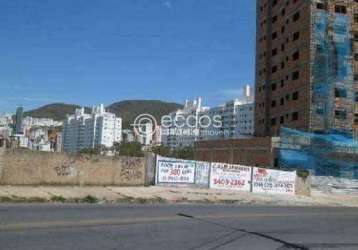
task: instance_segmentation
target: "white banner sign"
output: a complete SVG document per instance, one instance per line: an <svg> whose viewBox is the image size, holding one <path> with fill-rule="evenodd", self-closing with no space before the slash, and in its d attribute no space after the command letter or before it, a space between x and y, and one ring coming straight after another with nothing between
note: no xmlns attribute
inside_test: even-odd
<svg viewBox="0 0 358 250"><path fill-rule="evenodd" d="M195 170L195 162L191 161L179 160L161 157L158 156L157 161L157 183L166 183L171 184L169 183L184 184L194 184Z"/></svg>
<svg viewBox="0 0 358 250"><path fill-rule="evenodd" d="M210 180L210 188L223 189L233 189L243 191L250 191L251 171L251 167L239 165L226 164L220 163L212 163L211 167Z"/></svg>
<svg viewBox="0 0 358 250"><path fill-rule="evenodd" d="M275 170L260 168L254 167L253 172L253 192L262 193L290 194L295 195L295 188L296 172L291 172Z"/></svg>

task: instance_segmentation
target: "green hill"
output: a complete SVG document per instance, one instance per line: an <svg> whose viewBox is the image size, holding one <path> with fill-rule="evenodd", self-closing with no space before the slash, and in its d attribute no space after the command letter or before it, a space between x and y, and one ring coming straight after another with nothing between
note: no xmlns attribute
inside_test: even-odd
<svg viewBox="0 0 358 250"><path fill-rule="evenodd" d="M71 104L57 103L52 103L54 104L49 104L38 108L36 109L24 112L24 117L26 116L30 116L36 118L49 118L53 119L57 121L61 121L65 119L67 114L74 114L76 109L81 107L78 105ZM90 112L90 108L86 108L86 112Z"/></svg>
<svg viewBox="0 0 358 250"><path fill-rule="evenodd" d="M176 103L172 103L155 100L127 100L125 101L117 102L110 105L107 108L108 111L114 113L123 119L123 128L129 128L132 123L137 116L141 114L150 114L154 116L159 123L162 116L174 111L182 107L182 105Z"/></svg>
<svg viewBox="0 0 358 250"><path fill-rule="evenodd" d="M127 100L114 103L106 107L106 110L115 114L123 119L123 128L129 128L131 123L133 123L135 117L140 114L147 113L152 115L156 118L159 123L160 117L171 112L176 110L182 107L182 105L176 103L172 103L155 100ZM58 121L61 121L65 119L67 114L74 114L76 108L80 107L79 105L59 103L53 103L38 108L33 110L27 111L24 114L24 116L29 116L37 118L51 118ZM89 113L91 109L86 106L86 112Z"/></svg>

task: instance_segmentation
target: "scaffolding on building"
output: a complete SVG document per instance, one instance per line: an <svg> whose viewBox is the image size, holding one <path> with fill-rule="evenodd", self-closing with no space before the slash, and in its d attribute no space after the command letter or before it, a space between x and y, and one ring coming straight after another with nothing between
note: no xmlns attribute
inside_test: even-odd
<svg viewBox="0 0 358 250"><path fill-rule="evenodd" d="M314 9L312 19L312 55L311 65L312 71L312 100L310 125L311 131L328 131L333 129L337 129L343 131L352 131L354 107L354 92L353 85L354 79L353 74L352 39L352 15L346 15L324 11L326 10ZM353 9L350 6L349 10Z"/></svg>
<svg viewBox="0 0 358 250"><path fill-rule="evenodd" d="M353 137L351 133L346 133L335 131L324 134L305 132L288 128L281 128L280 133L280 142L276 150L278 164L280 168L289 169L305 169L311 171L312 174L320 176L332 176L358 179L358 141Z"/></svg>

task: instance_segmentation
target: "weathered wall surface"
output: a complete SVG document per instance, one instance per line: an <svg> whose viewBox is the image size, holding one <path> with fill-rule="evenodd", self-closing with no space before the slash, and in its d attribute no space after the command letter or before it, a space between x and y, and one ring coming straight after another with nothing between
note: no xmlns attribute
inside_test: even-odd
<svg viewBox="0 0 358 250"><path fill-rule="evenodd" d="M146 158L122 157L115 159L103 157L83 155L71 156L66 154L48 153L12 150L4 151L0 154L0 185L95 185L102 186L106 185L127 186L131 186L144 185L146 175L145 171L146 167Z"/></svg>
<svg viewBox="0 0 358 250"><path fill-rule="evenodd" d="M255 137L257 138L239 139L226 140L216 141L200 141L195 144L195 160L205 161L212 162L219 162L233 164L238 164L250 166L267 167L272 167L274 162L274 155L271 138L269 137Z"/></svg>
<svg viewBox="0 0 358 250"><path fill-rule="evenodd" d="M296 182L295 193L298 195L311 196L311 176L304 177L298 176L296 178Z"/></svg>

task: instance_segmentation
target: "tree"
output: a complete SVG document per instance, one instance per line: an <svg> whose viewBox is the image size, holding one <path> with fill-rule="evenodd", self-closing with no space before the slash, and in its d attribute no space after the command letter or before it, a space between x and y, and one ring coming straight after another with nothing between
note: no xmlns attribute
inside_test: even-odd
<svg viewBox="0 0 358 250"><path fill-rule="evenodd" d="M170 157L174 158L183 159L193 160L194 158L194 149L191 147L187 147L175 149L170 149L169 147L163 146L157 146L152 148L152 152L159 155L166 157Z"/></svg>
<svg viewBox="0 0 358 250"><path fill-rule="evenodd" d="M80 150L79 153L82 154L97 155L99 155L101 152L99 147L94 147L96 148L85 148Z"/></svg>
<svg viewBox="0 0 358 250"><path fill-rule="evenodd" d="M117 146L115 147L118 155L123 156L140 157L144 156L144 154L142 150L142 145L138 142L123 142L119 145L115 145Z"/></svg>
<svg viewBox="0 0 358 250"><path fill-rule="evenodd" d="M184 159L193 160L194 158L194 149L191 147L186 147L182 148L179 149L175 150L174 150L173 154L176 158L180 159Z"/></svg>
<svg viewBox="0 0 358 250"><path fill-rule="evenodd" d="M160 146L155 146L151 148L153 149L151 149L154 154L156 154L167 157L173 157L172 150L171 152L170 148L162 145Z"/></svg>

